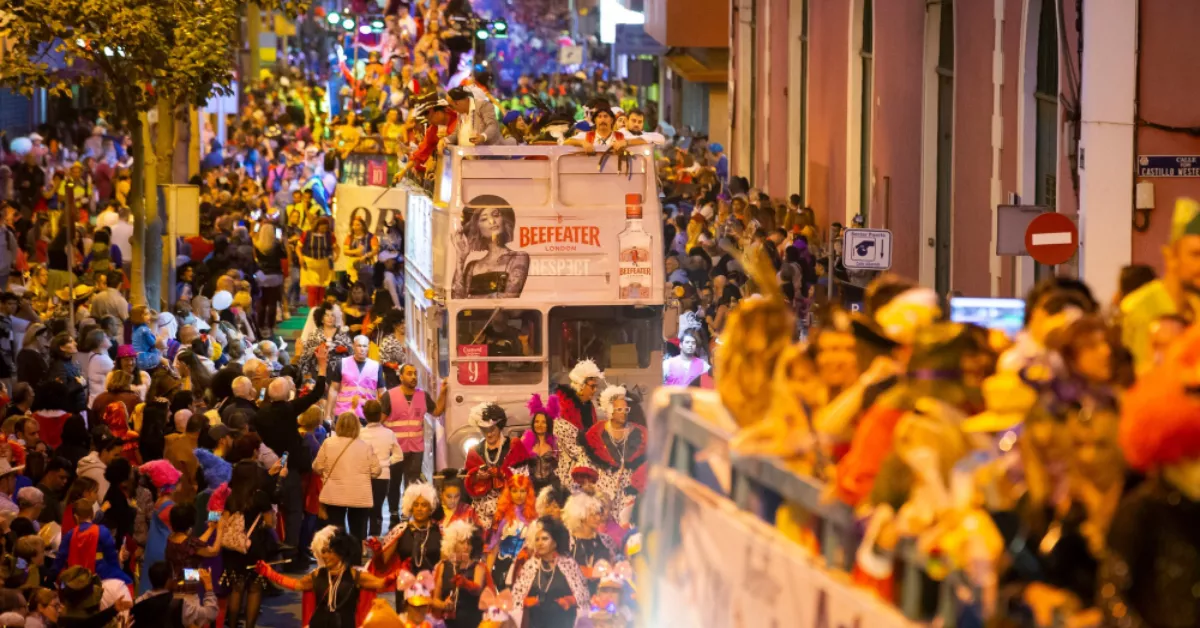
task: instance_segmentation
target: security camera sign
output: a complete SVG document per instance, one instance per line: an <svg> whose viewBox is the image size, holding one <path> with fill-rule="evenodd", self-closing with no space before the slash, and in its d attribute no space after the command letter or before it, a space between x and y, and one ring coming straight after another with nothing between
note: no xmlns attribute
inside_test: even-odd
<svg viewBox="0 0 1200 628"><path fill-rule="evenodd" d="M887 230L865 229L849 229L844 231L843 250L843 262L846 269L861 270L888 270L892 264L892 233Z"/></svg>

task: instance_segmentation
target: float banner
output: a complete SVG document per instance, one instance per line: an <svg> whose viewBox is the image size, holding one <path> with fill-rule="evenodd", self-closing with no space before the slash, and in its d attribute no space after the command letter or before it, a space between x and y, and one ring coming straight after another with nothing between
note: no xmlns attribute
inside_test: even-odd
<svg viewBox="0 0 1200 628"><path fill-rule="evenodd" d="M674 532L676 543L659 549L666 555L650 559L662 572L653 574L652 599L643 604L643 625L659 627L676 626L704 626L708 628L917 628L895 609L883 603L867 591L851 586L845 573L831 573L810 553L759 519L737 508L734 503L680 473L663 469L655 472L661 503L672 505L654 525L654 536L662 542Z"/></svg>

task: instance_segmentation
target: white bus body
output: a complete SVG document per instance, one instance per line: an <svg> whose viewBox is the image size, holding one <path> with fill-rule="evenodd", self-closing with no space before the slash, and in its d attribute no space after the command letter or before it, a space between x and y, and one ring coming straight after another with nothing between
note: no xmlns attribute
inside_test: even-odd
<svg viewBox="0 0 1200 628"><path fill-rule="evenodd" d="M484 401L496 401L507 410L510 432L518 433L529 425L526 403L533 393L549 394L579 359L594 359L606 373L607 383L640 387L647 392L661 384L663 279L662 217L650 148L633 146L632 174L618 171L615 157L599 170L599 158L569 147L507 147L450 148L444 155L433 198L412 188L407 191L405 282L408 344L424 387L436 391L435 382L450 377L446 415L436 428L436 468L462 467L466 450L481 436L468 420L471 408ZM636 236L621 236L633 223L627 221L627 195L641 195L641 231L650 236L645 256L627 254L623 265L619 241L632 242ZM619 291L622 265L628 275L646 276L650 286Z"/></svg>

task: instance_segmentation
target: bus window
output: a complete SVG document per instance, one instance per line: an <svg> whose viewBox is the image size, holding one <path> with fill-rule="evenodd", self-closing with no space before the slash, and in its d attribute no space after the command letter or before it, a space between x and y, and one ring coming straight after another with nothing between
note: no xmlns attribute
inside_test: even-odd
<svg viewBox="0 0 1200 628"><path fill-rule="evenodd" d="M583 307L557 307L550 310L551 374L564 373L581 359L593 359L601 369L633 370L650 368L655 351L661 350L662 342L661 314L656 309L631 307L587 306Z"/></svg>
<svg viewBox="0 0 1200 628"><path fill-rule="evenodd" d="M494 308L465 310L457 314L457 344L458 382L467 385L527 385L541 383L543 360L503 361L480 361L465 359L470 357L491 358L537 358L542 356L541 336L542 316L538 310L510 310Z"/></svg>

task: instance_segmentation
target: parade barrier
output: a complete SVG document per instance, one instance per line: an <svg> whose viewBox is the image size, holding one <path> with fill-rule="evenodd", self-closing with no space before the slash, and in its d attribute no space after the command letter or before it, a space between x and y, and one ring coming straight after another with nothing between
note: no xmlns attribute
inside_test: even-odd
<svg viewBox="0 0 1200 628"><path fill-rule="evenodd" d="M649 461L653 466L641 514L641 528L645 533L644 594L640 596L644 626L702 625L707 627L794 626L801 628L904 628L937 618L943 627L957 626L963 609L979 596L954 572L938 582L925 575L928 559L903 542L897 552L895 599L886 600L852 583L850 574L862 532L851 509L842 503L822 503L823 484L787 470L780 461L757 458L730 458L727 448L731 433L702 414L725 413L714 394L669 387L658 391L650 419ZM785 535L775 524L775 513L783 502L805 514L815 537L809 547Z"/></svg>

